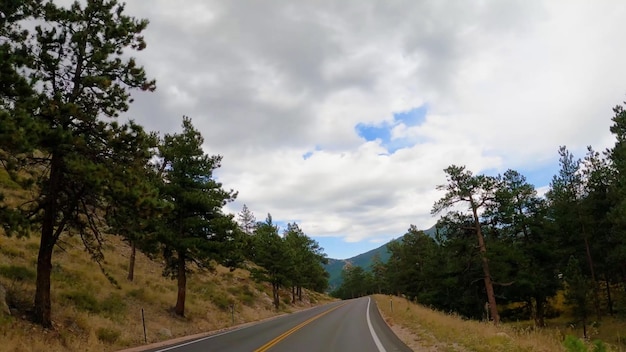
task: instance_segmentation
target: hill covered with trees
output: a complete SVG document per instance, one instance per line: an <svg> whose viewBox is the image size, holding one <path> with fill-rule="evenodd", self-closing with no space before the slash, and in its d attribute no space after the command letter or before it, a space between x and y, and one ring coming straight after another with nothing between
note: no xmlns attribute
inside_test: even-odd
<svg viewBox="0 0 626 352"><path fill-rule="evenodd" d="M340 287L343 281L342 274L344 268L356 266L360 267L367 271L371 271L372 267L379 262L386 263L389 259L391 255L389 248L392 242L402 241L402 237L389 242L379 247L353 257L346 259L337 259L329 258L327 263L324 266L329 275L329 289L332 291ZM435 226L434 226L424 231L424 233L430 236L434 236L436 232Z"/></svg>

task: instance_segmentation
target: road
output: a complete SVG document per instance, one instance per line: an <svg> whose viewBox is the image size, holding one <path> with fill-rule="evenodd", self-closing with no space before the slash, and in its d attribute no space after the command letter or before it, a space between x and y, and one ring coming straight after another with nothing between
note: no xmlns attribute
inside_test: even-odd
<svg viewBox="0 0 626 352"><path fill-rule="evenodd" d="M284 351L293 352L341 351L382 352L412 351L399 340L382 319L373 301L368 296L352 300L336 302L304 311L287 315L227 332L182 343L177 345L150 350L154 352L219 352L223 351L234 352L263 352L267 351L278 352Z"/></svg>

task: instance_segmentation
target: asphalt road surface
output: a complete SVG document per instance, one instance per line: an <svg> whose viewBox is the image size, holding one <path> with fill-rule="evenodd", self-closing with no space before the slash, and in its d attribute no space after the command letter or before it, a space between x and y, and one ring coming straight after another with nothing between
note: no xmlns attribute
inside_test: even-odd
<svg viewBox="0 0 626 352"><path fill-rule="evenodd" d="M278 352L284 351L293 352L330 352L335 351L382 352L411 351L389 328L380 315L373 300L367 297L352 300L337 302L281 317L227 332L186 342L176 345L150 350L154 352L218 352L222 351L235 352L263 352L267 351Z"/></svg>

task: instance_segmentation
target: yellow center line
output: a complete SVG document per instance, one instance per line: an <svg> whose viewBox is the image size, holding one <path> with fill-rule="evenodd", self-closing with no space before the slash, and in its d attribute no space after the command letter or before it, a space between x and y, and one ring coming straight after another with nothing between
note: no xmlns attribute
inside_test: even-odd
<svg viewBox="0 0 626 352"><path fill-rule="evenodd" d="M317 319L347 304L347 302L335 307L334 307L311 318L285 332L254 351L255 352L265 352L278 343L283 340L290 335Z"/></svg>

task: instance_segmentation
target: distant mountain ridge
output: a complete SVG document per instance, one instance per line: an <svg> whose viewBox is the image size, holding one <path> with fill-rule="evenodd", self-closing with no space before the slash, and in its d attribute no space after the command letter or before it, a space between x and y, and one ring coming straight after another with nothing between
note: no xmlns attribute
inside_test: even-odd
<svg viewBox="0 0 626 352"><path fill-rule="evenodd" d="M347 259L335 259L329 258L328 262L325 266L325 270L329 273L329 288L331 291L337 288L341 285L342 281L341 273L343 269L348 263L353 266L358 266L369 271L375 257L377 256L384 264L388 261L391 255L391 254L388 250L388 244L395 241L400 241L404 236L392 240L379 247ZM434 238L436 232L434 224L432 227L423 232Z"/></svg>

